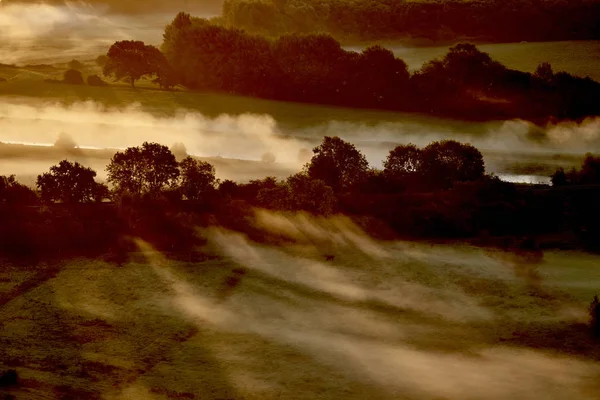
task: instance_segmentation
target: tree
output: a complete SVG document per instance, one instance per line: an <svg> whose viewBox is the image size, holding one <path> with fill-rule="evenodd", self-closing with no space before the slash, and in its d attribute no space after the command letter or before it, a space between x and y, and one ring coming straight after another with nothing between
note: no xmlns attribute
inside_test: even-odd
<svg viewBox="0 0 600 400"><path fill-rule="evenodd" d="M422 152L422 168L424 176L431 182L446 187L451 186L455 182L475 181L484 178L485 169L483 157L479 150L469 144L465 144L452 140L445 140L429 144Z"/></svg>
<svg viewBox="0 0 600 400"><path fill-rule="evenodd" d="M65 71L63 78L63 82L69 84L79 85L83 85L84 84L84 80L82 75L80 71L73 69L69 69Z"/></svg>
<svg viewBox="0 0 600 400"><path fill-rule="evenodd" d="M106 76L114 76L116 80L127 79L130 81L132 88L135 84L135 81L145 76L149 76L156 75L166 68L167 62L163 54L154 46L144 44L142 41L130 41L127 40L114 43L110 48L107 54L108 59L103 68L103 74Z"/></svg>
<svg viewBox="0 0 600 400"><path fill-rule="evenodd" d="M77 146L75 142L71 136L66 133L62 132L61 132L58 137L54 144L54 147L64 150L72 150L76 148Z"/></svg>
<svg viewBox="0 0 600 400"><path fill-rule="evenodd" d="M272 164L276 162L276 157L273 153L269 152L265 152L261 157L261 161L268 164Z"/></svg>
<svg viewBox="0 0 600 400"><path fill-rule="evenodd" d="M128 193L134 195L154 197L169 187L175 187L179 174L178 164L173 154L166 146L155 143L144 142L141 147L129 147L124 151L115 153L107 167L108 177L108 182L112 184L115 192L121 194Z"/></svg>
<svg viewBox="0 0 600 400"><path fill-rule="evenodd" d="M287 184L289 188L291 208L297 210L304 210L319 215L326 215L330 214L334 211L337 201L333 189L322 180L316 179L312 179L305 174L300 173L295 175L290 176L287 180Z"/></svg>
<svg viewBox="0 0 600 400"><path fill-rule="evenodd" d="M171 152L175 155L176 159L181 160L187 157L188 155L186 146L181 142L175 142L171 147Z"/></svg>
<svg viewBox="0 0 600 400"><path fill-rule="evenodd" d="M407 87L409 80L409 74L407 65L403 60L396 58L392 52L388 49L383 48L378 45L368 47L363 51L358 59L358 73L354 84L357 94L361 101L366 101L366 106L377 106L388 107L395 106L398 100L403 99L402 93Z"/></svg>
<svg viewBox="0 0 600 400"><path fill-rule="evenodd" d="M84 64L77 60L73 59L67 65L69 69L80 70L84 68L85 67Z"/></svg>
<svg viewBox="0 0 600 400"><path fill-rule="evenodd" d="M73 163L67 160L62 160L59 164L51 167L49 172L39 175L36 182L42 199L46 202L80 203L91 202L98 198L98 194L105 191L102 184L95 182L96 172L89 167L85 167L77 162Z"/></svg>
<svg viewBox="0 0 600 400"><path fill-rule="evenodd" d="M557 187L560 186L565 186L569 184L568 180L567 175L562 167L561 167L555 171L556 172L551 175L551 181L552 185Z"/></svg>
<svg viewBox="0 0 600 400"><path fill-rule="evenodd" d="M325 136L322 144L313 149L314 154L311 160L305 167L309 178L322 180L336 192L350 190L357 184L364 180L368 173L368 163L365 157L353 144L346 142L338 137L333 137Z"/></svg>
<svg viewBox="0 0 600 400"><path fill-rule="evenodd" d="M181 183L180 189L183 196L189 200L199 200L206 194L214 191L215 186L218 182L215 175L215 169L210 163L196 160L188 156L179 165L180 169Z"/></svg>
<svg viewBox="0 0 600 400"><path fill-rule="evenodd" d="M539 64L535 71L534 76L535 76L540 79L547 83L553 82L552 81L554 77L554 73L551 64L547 62L542 62L544 63Z"/></svg>
<svg viewBox="0 0 600 400"><path fill-rule="evenodd" d="M583 184L595 184L600 183L600 157L596 157L589 153L587 153L581 168L580 174L580 182Z"/></svg>
<svg viewBox="0 0 600 400"><path fill-rule="evenodd" d="M395 178L420 172L422 151L413 144L408 144L406 145L400 145L391 150L387 158L384 163L384 174L391 178Z"/></svg>
<svg viewBox="0 0 600 400"><path fill-rule="evenodd" d="M34 191L30 188L17 182L14 174L9 176L0 176L0 204L23 205L27 205L36 204L38 200L37 196Z"/></svg>

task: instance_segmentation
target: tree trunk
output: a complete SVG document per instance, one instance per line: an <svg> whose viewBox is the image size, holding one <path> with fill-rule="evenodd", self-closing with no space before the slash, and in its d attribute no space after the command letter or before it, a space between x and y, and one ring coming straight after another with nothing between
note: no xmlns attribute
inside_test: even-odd
<svg viewBox="0 0 600 400"><path fill-rule="evenodd" d="M132 75L131 80L131 87L134 88L135 87L134 84L135 81Z"/></svg>

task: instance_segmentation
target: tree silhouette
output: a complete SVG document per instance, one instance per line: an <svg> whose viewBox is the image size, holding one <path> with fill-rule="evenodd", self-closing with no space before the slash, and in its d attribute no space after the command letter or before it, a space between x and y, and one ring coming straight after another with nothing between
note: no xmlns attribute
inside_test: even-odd
<svg viewBox="0 0 600 400"><path fill-rule="evenodd" d="M75 69L69 69L64 72L63 82L69 84L79 85L83 85L84 84L84 80L82 75L81 72Z"/></svg>
<svg viewBox="0 0 600 400"><path fill-rule="evenodd" d="M13 205L17 204L22 205L29 205L38 203L38 199L34 191L30 188L17 182L14 174L9 176L0 176L0 204L9 204Z"/></svg>
<svg viewBox="0 0 600 400"><path fill-rule="evenodd" d="M98 199L102 200L102 195L107 192L105 185L95 182L96 172L89 168L83 166L77 162L73 163L67 160L62 160L59 164L51 167L49 172L39 175L36 183L43 201L48 202L79 203L91 202Z"/></svg>
<svg viewBox="0 0 600 400"><path fill-rule="evenodd" d="M115 192L119 194L128 193L133 195L154 197L167 188L175 186L179 175L178 164L174 155L166 146L155 143L144 142L142 146L128 148L124 151L115 153L106 169L108 173L108 182L112 184Z"/></svg>
<svg viewBox="0 0 600 400"><path fill-rule="evenodd" d="M444 140L437 142L433 142L423 149L422 154L422 169L425 176L431 182L445 186L450 186L455 182L462 182L479 180L484 177L485 169L483 157L479 150L469 144L465 144L452 140Z"/></svg>
<svg viewBox="0 0 600 400"><path fill-rule="evenodd" d="M215 169L210 163L196 160L188 156L179 165L181 173L181 194L189 200L198 200L208 193L212 192L218 182L215 176Z"/></svg>
<svg viewBox="0 0 600 400"><path fill-rule="evenodd" d="M126 40L114 43L110 48L107 54L108 59L103 68L103 74L106 76L114 76L116 80L128 78L133 88L136 81L145 76L156 75L166 69L167 61L163 54L154 46L144 44L142 41L132 41ZM162 81L161 85L168 81Z"/></svg>
<svg viewBox="0 0 600 400"><path fill-rule="evenodd" d="M310 178L322 180L336 192L349 190L365 179L368 173L368 163L365 157L361 152L357 150L353 144L346 142L338 137L333 137L325 136L322 144L313 149L314 154L311 160L306 167L306 172Z"/></svg>
<svg viewBox="0 0 600 400"><path fill-rule="evenodd" d="M421 161L422 151L413 144L406 145L400 145L391 150L387 158L384 163L384 174L390 178L395 178L415 173L420 172L421 168Z"/></svg>
<svg viewBox="0 0 600 400"><path fill-rule="evenodd" d="M295 175L290 176L287 180L287 185L289 186L291 205L292 209L307 211L319 215L327 215L332 213L336 206L337 201L333 189L327 185L323 180L312 179L305 174L300 173Z"/></svg>

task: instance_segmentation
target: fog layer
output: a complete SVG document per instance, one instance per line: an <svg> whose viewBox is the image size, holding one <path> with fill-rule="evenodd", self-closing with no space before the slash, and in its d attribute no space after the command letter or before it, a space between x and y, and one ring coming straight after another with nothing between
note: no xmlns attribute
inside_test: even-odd
<svg viewBox="0 0 600 400"><path fill-rule="evenodd" d="M134 104L124 108L107 108L95 102L81 102L68 106L57 103L37 103L4 100L0 108L0 142L53 145L60 134L67 134L79 147L122 149L149 141L171 146L175 143L183 143L189 154L204 157L219 157L259 161L267 151L275 156L277 164L289 170L299 170L306 160L298 157L300 150L316 146L325 135L338 136L355 144L367 157L372 166L380 167L390 149L399 144L413 143L422 147L435 140L452 139L471 143L481 150L486 158L487 172L508 173L504 163L513 160L516 154L525 154L521 160L531 157L545 157L549 159L556 154L582 155L587 152L600 152L600 119L589 119L580 124L562 123L542 129L523 121L511 121L483 124L473 124L468 132L461 130L464 125L436 120L429 123L424 119L415 119L407 115L406 122L392 122L368 123L333 121L301 129L286 128L269 114L222 115L212 118L183 108L171 116L157 115L144 110L140 105ZM0 163L0 174L21 173L18 169L12 171ZM23 168L30 169L27 163L33 160L23 160ZM12 160L10 168L15 168L16 160Z"/></svg>

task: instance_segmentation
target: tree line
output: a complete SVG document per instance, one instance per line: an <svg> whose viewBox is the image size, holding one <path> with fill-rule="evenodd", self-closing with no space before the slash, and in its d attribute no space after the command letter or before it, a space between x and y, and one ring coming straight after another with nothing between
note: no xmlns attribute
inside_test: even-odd
<svg viewBox="0 0 600 400"><path fill-rule="evenodd" d="M483 41L503 42L580 40L596 40L600 38L600 2L596 0L569 1L565 0L541 0L537 1L519 0L478 0L470 1L450 0L434 1L354 0L224 0L222 15L212 21L228 27L242 28L249 32L275 36L292 33L326 32L341 40L369 40L396 39L405 37L424 38L433 41L461 40L466 37Z"/></svg>
<svg viewBox="0 0 600 400"><path fill-rule="evenodd" d="M143 76L156 76L155 82L167 89L178 84L196 90L211 90L277 100L325 104L339 106L425 113L455 118L474 119L501 119L520 118L544 124L549 119L577 119L600 114L600 84L588 78L575 77L565 72L554 72L548 63L541 64L534 74L509 69L469 43L454 45L443 58L430 61L411 75L405 62L381 46L370 46L360 53L346 50L331 36L326 34L286 35L273 39L248 33L240 29L218 26L205 19L193 17L180 12L165 29L161 51L136 40L116 42L109 51L104 73L133 82Z"/></svg>
<svg viewBox="0 0 600 400"><path fill-rule="evenodd" d="M600 197L600 190L589 182L600 184L600 175L585 179L587 190L563 190L558 182L554 189L540 189L508 183L486 173L482 154L471 145L450 140L434 142L422 148L409 144L396 146L388 155L381 169L371 167L365 157L354 145L337 137L325 137L301 171L283 180L267 177L244 183L218 179L211 164L186 156L177 158L168 147L155 143L147 143L115 153L106 168L108 186L96 181L96 172L76 162L64 160L38 177L36 191L17 182L14 176L0 176L0 255L29 256L64 256L72 254L124 254L131 249L122 237L139 236L165 251L186 252L198 245L197 227L215 224L257 235L256 240L264 240L252 222L252 210L257 207L278 212L306 212L316 215L345 214L376 227L370 232L379 236L384 232L411 238L434 238L472 240L488 240L487 244L514 246L528 238L552 234L563 239L548 245L583 247L590 250L600 250L600 213L596 205ZM590 165L600 165L600 159L589 155L584 161L580 174L590 177Z"/></svg>
<svg viewBox="0 0 600 400"><path fill-rule="evenodd" d="M451 140L432 143L422 150L413 145L400 145L390 151L382 170L370 167L365 157L354 145L339 138L326 136L321 144L313 149L313 156L300 172L281 182L271 177L241 185L231 181L220 182L216 177L215 168L209 163L186 155L180 162L174 153L179 147L175 145L173 151L162 144L145 142L140 146L127 148L114 154L106 168L108 185L96 181L97 172L92 169L66 159L51 167L49 171L38 176L35 191L17 182L14 176L3 176L0 180L0 203L13 204L62 203L66 204L102 202L107 200L120 201L125 197L139 201L156 200L163 197L170 201L183 200L198 201L213 195L217 189L230 195L234 194L252 198L267 207L284 209L309 211L318 214L328 214L335 211L336 195L359 192L367 186L378 186L387 193L409 190L429 190L450 188L456 182L477 181L485 176L484 160L480 152L473 146Z"/></svg>

